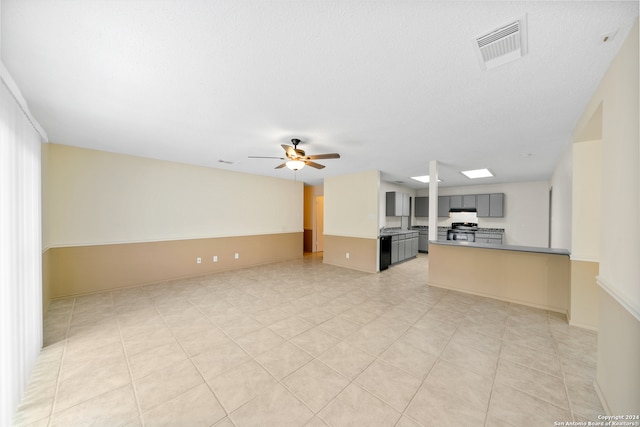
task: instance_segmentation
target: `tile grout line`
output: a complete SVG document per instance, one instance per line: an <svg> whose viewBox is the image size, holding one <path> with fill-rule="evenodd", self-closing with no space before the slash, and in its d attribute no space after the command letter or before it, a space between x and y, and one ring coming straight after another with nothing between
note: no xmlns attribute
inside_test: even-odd
<svg viewBox="0 0 640 427"><path fill-rule="evenodd" d="M194 367L202 379L203 383L206 384L209 389L220 406L223 410L226 418L229 418L229 413L220 400L220 399L211 387L207 382L205 377L202 372L194 362L192 357L186 350L172 329L167 322L163 314L158 309L155 302L152 302L153 307L160 317L167 328L174 338L176 342ZM188 303L202 314L213 324L217 327L219 327L210 319L196 306L193 303L189 298L184 298ZM170 401L199 386L199 384L191 388L168 400ZM152 409L157 407L167 402L163 402L153 407ZM215 422L218 423L220 419Z"/></svg>
<svg viewBox="0 0 640 427"><path fill-rule="evenodd" d="M404 409L401 413L401 415L396 424L405 416L420 425L422 424L409 415L407 411L431 374L435 365L441 360L441 355L451 341L451 340L460 326L459 322L444 346L442 348L436 358L429 371L422 380L422 382L406 405ZM439 302L447 295L451 293L448 291L440 297L433 307ZM421 318L417 320L414 324L424 317L432 309L430 308ZM409 343L408 345L410 345L415 348L414 346Z"/></svg>
<svg viewBox="0 0 640 427"><path fill-rule="evenodd" d="M552 332L552 337L554 346L554 350L558 359L558 362L560 366L565 395L567 399L568 409L572 420L575 421L575 414L573 410L573 407L571 399L569 396L568 388L566 380L565 370L562 362L560 359L560 354L558 351L558 344L556 338ZM550 327L549 315L547 312L547 322L549 322Z"/></svg>
<svg viewBox="0 0 640 427"><path fill-rule="evenodd" d="M120 341L123 351L132 388L137 409L138 409L138 417L142 426L144 427L145 425L139 400L135 382L130 364L129 358L123 336L122 331L119 314L117 310L115 310L115 303L114 305L114 309L116 317L116 322L118 326L118 330L120 337ZM113 294L112 297L113 300Z"/></svg>
<svg viewBox="0 0 640 427"><path fill-rule="evenodd" d="M509 315L505 318L504 328L500 338L500 347L498 352L498 356L496 360L495 371L493 376L485 413L485 417L483 425L486 427L489 419L489 413L493 396L496 378L498 373L498 367L500 363L504 342L504 337L506 333L507 326ZM511 304L508 305L511 306Z"/></svg>
<svg viewBox="0 0 640 427"><path fill-rule="evenodd" d="M69 333L74 312L75 312L77 299L75 297L73 300L72 306L67 323L67 326L64 338L64 344L62 352L60 359L57 377L56 382L56 386L50 414L47 426L51 427L56 409L56 407L60 385L62 381L63 366L67 348L69 336Z"/></svg>

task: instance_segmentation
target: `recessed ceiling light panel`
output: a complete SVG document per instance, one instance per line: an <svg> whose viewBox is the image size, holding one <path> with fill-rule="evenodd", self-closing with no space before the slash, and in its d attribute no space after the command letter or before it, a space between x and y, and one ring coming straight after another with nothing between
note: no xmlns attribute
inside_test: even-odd
<svg viewBox="0 0 640 427"><path fill-rule="evenodd" d="M474 179L491 177L495 176L486 168L484 169L471 170L465 171L461 171L461 173L470 179Z"/></svg>
<svg viewBox="0 0 640 427"><path fill-rule="evenodd" d="M424 183L429 183L429 176L427 175L423 176L410 177L412 178L411 179Z"/></svg>
<svg viewBox="0 0 640 427"><path fill-rule="evenodd" d="M428 183L430 182L430 178L429 175L423 175L425 176L421 176L411 177L411 179L424 183ZM442 182L442 180L438 179L438 182Z"/></svg>

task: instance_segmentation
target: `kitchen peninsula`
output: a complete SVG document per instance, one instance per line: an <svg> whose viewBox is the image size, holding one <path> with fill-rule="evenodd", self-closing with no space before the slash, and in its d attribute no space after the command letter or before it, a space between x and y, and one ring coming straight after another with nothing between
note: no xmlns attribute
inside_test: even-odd
<svg viewBox="0 0 640 427"><path fill-rule="evenodd" d="M558 312L566 314L569 307L570 279L570 264L568 250L522 246L504 245L494 245L481 243L449 241L429 241L429 284L435 286Z"/></svg>

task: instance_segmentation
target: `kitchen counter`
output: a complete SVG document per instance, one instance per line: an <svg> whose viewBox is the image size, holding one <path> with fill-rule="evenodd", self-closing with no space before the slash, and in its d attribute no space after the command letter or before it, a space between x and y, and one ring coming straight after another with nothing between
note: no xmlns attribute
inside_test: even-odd
<svg viewBox="0 0 640 427"><path fill-rule="evenodd" d="M570 279L570 267L569 251L562 249L554 249L524 246L504 245L495 245L472 242L446 241L429 241L429 285L497 299L558 312L566 314L569 307Z"/></svg>
<svg viewBox="0 0 640 427"><path fill-rule="evenodd" d="M418 233L418 230L387 230L389 231L384 231L380 233L379 237L382 236L407 235L406 234Z"/></svg>
<svg viewBox="0 0 640 427"><path fill-rule="evenodd" d="M386 265L386 248L383 254L382 247L382 238L386 237L391 240L390 246L391 257L389 265L392 265L415 257L419 251L419 245L418 238L420 233L416 230L392 229L381 230L379 237L381 244L381 261L380 259L381 270Z"/></svg>
<svg viewBox="0 0 640 427"><path fill-rule="evenodd" d="M445 240L443 241L430 241L430 244L435 244L453 246L490 249L495 250L502 250L537 253L545 254L564 255L569 256L570 252L565 249L560 249L511 245L495 245L483 243L458 241Z"/></svg>

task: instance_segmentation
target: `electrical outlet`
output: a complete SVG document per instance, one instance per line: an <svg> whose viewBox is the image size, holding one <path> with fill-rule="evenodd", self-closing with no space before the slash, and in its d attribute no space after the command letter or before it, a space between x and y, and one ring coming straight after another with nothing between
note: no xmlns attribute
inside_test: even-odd
<svg viewBox="0 0 640 427"><path fill-rule="evenodd" d="M202 258L200 257L198 257L196 261L198 263L196 264L201 264L202 262Z"/></svg>
<svg viewBox="0 0 640 427"><path fill-rule="evenodd" d="M235 259L239 259L239 253L235 253Z"/></svg>
<svg viewBox="0 0 640 427"><path fill-rule="evenodd" d="M218 257L217 256L213 256L213 262L218 262Z"/></svg>
<svg viewBox="0 0 640 427"><path fill-rule="evenodd" d="M346 259L349 259L350 258L350 254L348 251L346 254Z"/></svg>

